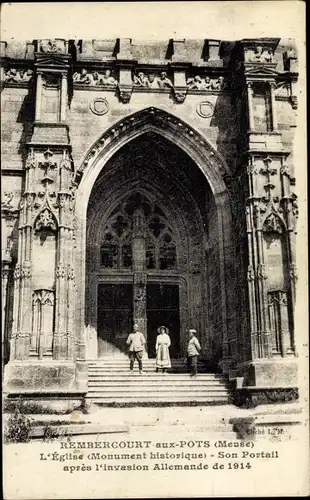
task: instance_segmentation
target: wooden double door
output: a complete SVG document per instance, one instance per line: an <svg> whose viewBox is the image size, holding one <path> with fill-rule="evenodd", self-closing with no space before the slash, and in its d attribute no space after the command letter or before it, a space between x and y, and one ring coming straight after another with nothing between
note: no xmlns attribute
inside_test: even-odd
<svg viewBox="0 0 310 500"><path fill-rule="evenodd" d="M113 356L118 354L127 352L126 339L133 327L133 284L98 284L97 324L98 344L98 357ZM147 350L149 358L155 357L155 348L157 332L158 327L162 325L167 326L170 332L171 344L170 353L172 358L178 357L181 351L180 340L180 320L179 297L179 286L175 284L150 283L146 285L146 309L147 331L143 332L147 338Z"/></svg>

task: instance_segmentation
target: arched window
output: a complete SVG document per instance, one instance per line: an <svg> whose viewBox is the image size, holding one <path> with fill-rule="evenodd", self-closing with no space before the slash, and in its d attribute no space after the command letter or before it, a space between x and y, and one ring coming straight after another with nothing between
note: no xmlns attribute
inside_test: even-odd
<svg viewBox="0 0 310 500"><path fill-rule="evenodd" d="M115 209L112 213L105 228L104 237L100 249L100 264L102 268L111 269L128 270L132 268L133 259L132 242L133 238L137 237L145 239L145 261L146 269L151 270L173 270L177 268L177 253L172 230L168 225L164 215L157 205L152 204L140 194L133 194ZM143 220L143 224L138 221Z"/></svg>
<svg viewBox="0 0 310 500"><path fill-rule="evenodd" d="M100 248L100 265L105 268L118 269L118 243L115 236L112 232L107 232L105 235L104 240Z"/></svg>
<svg viewBox="0 0 310 500"><path fill-rule="evenodd" d="M131 236L132 236L131 232L129 232L123 237L121 245L121 268L128 269L132 268L132 251Z"/></svg>
<svg viewBox="0 0 310 500"><path fill-rule="evenodd" d="M156 269L156 248L153 239L149 236L146 241L146 268L149 269Z"/></svg>
<svg viewBox="0 0 310 500"><path fill-rule="evenodd" d="M176 247L174 243L170 234L166 232L162 236L160 240L159 255L159 268L162 270L171 270L176 269Z"/></svg>

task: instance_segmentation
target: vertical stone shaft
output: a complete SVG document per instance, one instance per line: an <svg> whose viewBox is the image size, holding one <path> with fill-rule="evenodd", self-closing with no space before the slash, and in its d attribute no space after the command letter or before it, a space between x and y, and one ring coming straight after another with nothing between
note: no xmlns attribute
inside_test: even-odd
<svg viewBox="0 0 310 500"><path fill-rule="evenodd" d="M272 124L272 130L275 131L276 131L278 127L277 120L276 104L275 95L275 82L271 82L270 85L271 106Z"/></svg>
<svg viewBox="0 0 310 500"><path fill-rule="evenodd" d="M31 331L32 315L32 292L31 269L32 230L32 208L35 194L28 190L23 196L23 211L20 220L20 246L16 285L19 290L18 297L18 317L15 341L15 358L21 360L29 358ZM27 177L30 171L26 171L26 185L28 182Z"/></svg>
<svg viewBox="0 0 310 500"><path fill-rule="evenodd" d="M248 110L249 130L249 131L253 131L254 129L254 124L253 105L253 98L252 100L253 93L252 84L253 83L249 82L247 84L247 94Z"/></svg>
<svg viewBox="0 0 310 500"><path fill-rule="evenodd" d="M36 94L35 115L35 121L40 121L41 117L41 113L42 93L42 73L38 71L37 76Z"/></svg>
<svg viewBox="0 0 310 500"><path fill-rule="evenodd" d="M133 228L132 253L133 257L133 270L134 276L133 291L134 321L139 327L143 333L147 336L146 300L146 283L147 279L146 270L146 261L145 224L145 217L143 212L141 209L137 209L134 215L133 220L134 227Z"/></svg>
<svg viewBox="0 0 310 500"><path fill-rule="evenodd" d="M60 117L60 121L65 121L66 119L67 98L68 89L67 74L68 73L63 73L62 75L61 82L61 104Z"/></svg>
<svg viewBox="0 0 310 500"><path fill-rule="evenodd" d="M67 332L67 271L66 245L67 229L62 226L63 212L63 206L60 209L60 225L58 235L58 246L56 272L56 309L54 342L53 357L55 359L67 359L67 339L66 341Z"/></svg>
<svg viewBox="0 0 310 500"><path fill-rule="evenodd" d="M255 289L255 279L253 267L253 253L252 246L253 248L252 236L253 238L252 228L251 207L248 207L247 216L247 228L248 250L248 263L249 261L248 270L248 285L250 316L251 340L251 346L252 356L257 357L258 353L257 346L257 340L256 336L257 332L257 319L256 312Z"/></svg>
<svg viewBox="0 0 310 500"><path fill-rule="evenodd" d="M1 338L2 346L2 358L4 361L5 349L5 343L6 339L5 337L6 331L7 309L8 281L10 269L10 265L8 263L2 262L2 285L1 283L2 289L2 340Z"/></svg>

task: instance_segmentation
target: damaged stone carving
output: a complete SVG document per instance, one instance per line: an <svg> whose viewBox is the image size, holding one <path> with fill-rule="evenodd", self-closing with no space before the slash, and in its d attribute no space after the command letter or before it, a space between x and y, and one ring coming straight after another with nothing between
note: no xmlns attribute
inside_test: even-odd
<svg viewBox="0 0 310 500"><path fill-rule="evenodd" d="M77 84L82 84L92 86L102 86L115 87L118 85L118 81L113 75L111 69L106 69L103 74L96 72L91 73L86 70L87 69L83 69L79 72L75 72L73 75L73 82Z"/></svg>

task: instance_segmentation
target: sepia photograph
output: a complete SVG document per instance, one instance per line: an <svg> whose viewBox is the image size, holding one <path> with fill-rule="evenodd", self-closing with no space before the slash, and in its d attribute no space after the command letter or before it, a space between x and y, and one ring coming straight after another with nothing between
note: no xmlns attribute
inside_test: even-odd
<svg viewBox="0 0 310 500"><path fill-rule="evenodd" d="M2 3L1 40L1 150L3 475L5 500L128 498L298 496L309 495L309 446L307 252L305 29L305 4L297 1L209 2L142 2Z"/></svg>

